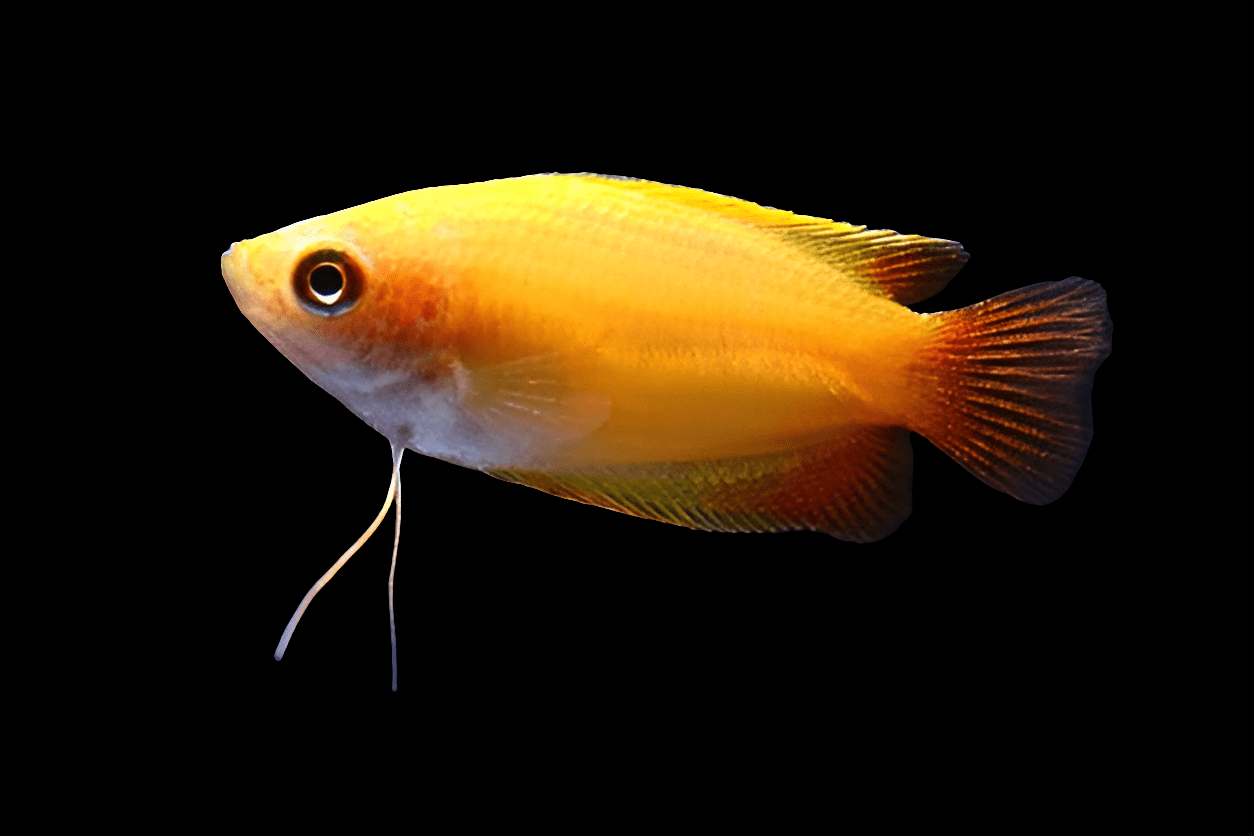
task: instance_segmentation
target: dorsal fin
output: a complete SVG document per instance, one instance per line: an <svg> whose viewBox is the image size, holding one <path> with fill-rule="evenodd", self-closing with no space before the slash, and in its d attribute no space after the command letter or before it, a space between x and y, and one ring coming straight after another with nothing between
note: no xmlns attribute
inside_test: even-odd
<svg viewBox="0 0 1254 836"><path fill-rule="evenodd" d="M759 228L785 241L876 292L903 304L919 302L939 292L960 269L969 256L957 242L900 234L890 230L878 230L762 206L743 200L697 189L663 184L650 181L585 173L579 174L555 175L583 179L645 196L712 212Z"/></svg>

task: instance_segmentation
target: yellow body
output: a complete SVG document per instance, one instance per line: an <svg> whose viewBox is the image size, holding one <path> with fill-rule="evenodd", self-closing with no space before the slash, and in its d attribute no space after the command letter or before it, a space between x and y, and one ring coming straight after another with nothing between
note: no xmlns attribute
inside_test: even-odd
<svg viewBox="0 0 1254 836"><path fill-rule="evenodd" d="M960 311L920 316L904 306L938 292L968 258L958 244L803 216L693 189L594 175L543 175L409 192L304 222L234 245L222 258L223 274L243 313L298 367L394 444L579 501L692 527L732 531L810 528L855 541L885 537L909 514L912 459L907 430L918 430L990 485L1030 502L1049 503L1068 488L1093 434L1088 397L1096 367L1110 351L1110 323L1101 286L1079 279L1024 288Z"/></svg>
<svg viewBox="0 0 1254 836"><path fill-rule="evenodd" d="M860 275L763 229L761 220L794 225L810 219L702 192L635 181L588 177L538 176L410 192L311 220L238 245L224 262L226 276L245 313L312 377L348 365L363 375L395 373L454 383L454 397L486 427L501 408L505 434L518 438L516 459L496 446L480 460L455 444L426 446L419 437L409 446L472 466L702 460L775 452L818 441L849 424L906 425L906 366L929 337L925 319L891 299ZM312 317L288 296L291 266L301 253L327 245L348 247L369 272L369 292L352 312L334 320ZM549 382L542 416L525 414L534 405L499 391L516 390L509 365L520 361ZM370 407L370 393L335 392L352 408L392 439L407 434L372 417L392 410ZM857 235L861 228L823 222L827 228ZM529 420L544 424L527 439Z"/></svg>
<svg viewBox="0 0 1254 836"><path fill-rule="evenodd" d="M919 316L904 306L937 293L967 260L957 243L833 223L692 189L590 175L545 175L409 192L297 224L233 246L222 258L222 272L243 313L293 364L392 442L395 465L387 501L371 527L310 590L287 626L275 655L279 659L311 598L375 530L399 488L400 451L408 448L568 498L635 515L711 531L773 531L808 528L857 542L885 538L911 513L912 456L908 430L918 430L986 483L1031 503L1049 503L1068 488L1092 439L1090 396L1095 369L1110 352L1111 326L1101 286L1078 278L1027 287L958 311Z"/></svg>

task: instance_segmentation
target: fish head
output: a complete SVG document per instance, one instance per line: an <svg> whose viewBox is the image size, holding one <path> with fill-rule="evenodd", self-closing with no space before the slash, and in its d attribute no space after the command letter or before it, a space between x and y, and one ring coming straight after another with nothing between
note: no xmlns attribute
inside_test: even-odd
<svg viewBox="0 0 1254 836"><path fill-rule="evenodd" d="M307 376L389 439L400 440L412 434L415 416L431 412L432 404L456 394L456 362L447 355L447 298L452 279L401 206L393 199L307 220L259 237L235 242L221 257L222 274L242 314L282 353Z"/></svg>

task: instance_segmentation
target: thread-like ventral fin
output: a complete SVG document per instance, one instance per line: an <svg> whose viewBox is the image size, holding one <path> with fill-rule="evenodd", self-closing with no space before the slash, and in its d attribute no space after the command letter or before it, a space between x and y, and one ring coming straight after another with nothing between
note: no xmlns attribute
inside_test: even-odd
<svg viewBox="0 0 1254 836"><path fill-rule="evenodd" d="M315 596L334 576L342 567L369 539L381 523L392 503L398 487L400 457L404 450L393 445L393 473L384 503L373 522L358 539L307 592L283 631L274 655L277 662L282 659L299 621ZM391 610L391 575L389 581L389 610ZM399 519L398 517L397 542L399 542Z"/></svg>
<svg viewBox="0 0 1254 836"><path fill-rule="evenodd" d="M1091 396L1096 369L1111 352L1113 328L1101 285L1074 277L1061 282L1036 284L966 308L929 316L937 330L936 341L920 355L912 370L913 407L910 425L987 484L1033 505L1051 503L1069 488L1085 456L1093 435Z"/></svg>

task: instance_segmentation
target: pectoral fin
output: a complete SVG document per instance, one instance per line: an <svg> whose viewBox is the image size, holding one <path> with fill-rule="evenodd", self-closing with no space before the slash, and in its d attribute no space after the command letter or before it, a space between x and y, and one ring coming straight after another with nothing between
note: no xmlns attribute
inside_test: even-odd
<svg viewBox="0 0 1254 836"><path fill-rule="evenodd" d="M508 441L513 449L535 456L549 454L582 439L603 425L609 417L612 401L609 395L592 390L587 386L581 363L564 353L556 352L478 368L465 372L466 390L462 404L466 414L497 439Z"/></svg>
<svg viewBox="0 0 1254 836"><path fill-rule="evenodd" d="M820 531L843 540L868 543L889 536L911 513L912 453L907 430L895 427L857 427L839 437L804 449L764 455L691 462L672 462L584 467L572 472L555 473L514 469L488 470L493 476L533 487L558 496L641 517L703 530L735 532L766 532L805 529Z"/></svg>

